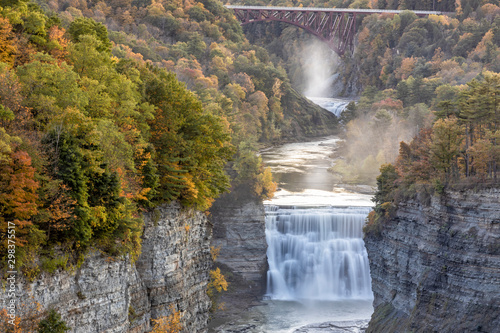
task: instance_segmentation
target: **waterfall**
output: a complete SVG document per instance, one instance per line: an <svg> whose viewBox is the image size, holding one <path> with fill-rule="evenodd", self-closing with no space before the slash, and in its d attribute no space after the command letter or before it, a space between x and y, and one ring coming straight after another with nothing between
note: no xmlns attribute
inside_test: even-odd
<svg viewBox="0 0 500 333"><path fill-rule="evenodd" d="M310 97L306 97L315 103L316 104L320 106L334 114L338 117L340 116L350 102L352 100L349 100L334 98Z"/></svg>
<svg viewBox="0 0 500 333"><path fill-rule="evenodd" d="M327 300L352 299L372 299L371 283L367 253L362 237L362 229L367 215L371 208L367 207L343 207L311 208L305 209L290 207L266 206L266 236L268 247L267 253L269 266L267 277L267 296L273 299L284 300L304 299Z"/></svg>

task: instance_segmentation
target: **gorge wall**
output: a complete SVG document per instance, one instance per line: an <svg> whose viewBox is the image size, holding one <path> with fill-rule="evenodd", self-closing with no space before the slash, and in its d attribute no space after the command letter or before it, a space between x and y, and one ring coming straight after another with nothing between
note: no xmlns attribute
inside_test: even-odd
<svg viewBox="0 0 500 333"><path fill-rule="evenodd" d="M209 219L213 225L213 231L212 246L221 248L216 262L229 283L228 291L222 294L220 302L225 303L224 310L214 314L211 326L215 327L227 319L244 311L250 306L258 302L265 291L265 280L267 269L267 259L266 255L267 247L265 232L265 213L262 201L250 194L253 190L243 185L223 195L215 201L210 211Z"/></svg>
<svg viewBox="0 0 500 333"><path fill-rule="evenodd" d="M179 204L174 203L157 208L154 212L145 215L145 221L141 255L134 265L129 259L112 258L95 251L87 255L82 265L72 271L59 271L50 275L44 273L33 282L28 282L19 276L17 287L17 298L22 305L17 314L23 317L23 311L28 303L41 305L41 311L52 308L59 312L62 318L71 328L70 332L80 333L104 332L109 333L128 332L133 333L146 332L151 329L150 319L169 315L171 304L181 315L181 320L184 325L183 333L207 332L210 303L206 290L211 265L210 250L211 229L204 214L190 210L182 210ZM6 304L6 293L4 289L0 293L2 305Z"/></svg>
<svg viewBox="0 0 500 333"><path fill-rule="evenodd" d="M370 233L364 237L369 256L375 309L367 332L499 332L500 320L500 190L495 188L476 191L449 191L439 196L425 197L408 200L399 204L396 215L382 227L380 234Z"/></svg>

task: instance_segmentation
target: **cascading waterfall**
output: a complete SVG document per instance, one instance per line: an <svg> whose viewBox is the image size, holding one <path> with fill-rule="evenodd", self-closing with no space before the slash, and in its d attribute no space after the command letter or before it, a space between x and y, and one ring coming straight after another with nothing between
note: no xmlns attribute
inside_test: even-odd
<svg viewBox="0 0 500 333"><path fill-rule="evenodd" d="M308 299L321 300L356 299L372 299L371 283L367 253L362 237L362 229L367 215L371 208L367 207L345 207L309 208L305 209L290 207L266 206L266 236L268 247L267 253L269 266L269 270L267 274L267 296L272 299L283 300Z"/></svg>
<svg viewBox="0 0 500 333"><path fill-rule="evenodd" d="M344 111L348 104L349 104L350 100L345 100L334 98L311 97L310 97L306 97L309 99L314 102L314 103L335 114L335 116L340 117L341 113Z"/></svg>

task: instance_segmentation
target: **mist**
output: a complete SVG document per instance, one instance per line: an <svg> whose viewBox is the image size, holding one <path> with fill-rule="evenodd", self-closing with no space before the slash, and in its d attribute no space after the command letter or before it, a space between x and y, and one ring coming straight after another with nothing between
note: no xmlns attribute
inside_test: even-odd
<svg viewBox="0 0 500 333"><path fill-rule="evenodd" d="M342 67L342 60L324 42L314 39L307 43L299 53L302 69L302 81L303 94L345 121L344 126L343 140L335 154L340 158L330 170L341 175L344 183L375 185L381 164L394 162L399 154L399 145L401 141L409 142L418 133L419 129L429 126L432 122L432 114L426 105L418 104L409 108L403 108L403 103L396 98L394 91L382 92L370 98L362 97L357 107L353 110L346 111L352 113L346 117L341 116L341 111L350 100L340 100L334 99L342 89L341 77Z"/></svg>
<svg viewBox="0 0 500 333"><path fill-rule="evenodd" d="M305 45L301 52L303 74L304 78L304 86L303 95L310 97L334 97L335 93L334 84L339 75L337 73L340 62L339 57L324 42L314 39Z"/></svg>
<svg viewBox="0 0 500 333"><path fill-rule="evenodd" d="M385 163L393 163L399 155L399 145L401 141L410 142L417 134L420 129L431 126L433 117L432 113L425 104L418 104L404 110L401 104L401 109L395 110L384 108L383 102L373 103L369 110L358 110L361 115L347 123L345 130L343 143L337 152L341 158L331 170L342 175L344 183L360 183L374 185L381 165Z"/></svg>

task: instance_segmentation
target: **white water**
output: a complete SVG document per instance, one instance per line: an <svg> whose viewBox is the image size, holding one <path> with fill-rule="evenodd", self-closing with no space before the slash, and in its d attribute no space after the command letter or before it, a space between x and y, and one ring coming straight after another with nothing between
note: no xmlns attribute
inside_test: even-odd
<svg viewBox="0 0 500 333"><path fill-rule="evenodd" d="M373 205L372 195L346 190L338 178L326 170L335 163L331 156L339 140L335 137L328 137L317 141L287 144L264 151L261 155L266 165L270 166L274 177L278 180L280 189L272 200L266 201L266 237L268 245L268 261L269 265L267 289L268 300L261 306L252 309L250 313L260 314L261 322L254 321L258 328L254 332L290 333L305 325L330 321L361 320L369 319L373 311L372 303L373 299L367 254L362 237L362 228L368 213ZM348 105L348 100L310 98L337 116ZM370 186L357 186L363 190L369 190Z"/></svg>
<svg viewBox="0 0 500 333"><path fill-rule="evenodd" d="M367 253L362 238L362 228L370 208L364 207L348 207L344 208L334 207L301 209L295 208L284 208L277 206L267 206L266 219L266 237L268 245L267 253L269 266L267 281L267 296L276 300L314 300L371 299L372 295Z"/></svg>
<svg viewBox="0 0 500 333"><path fill-rule="evenodd" d="M337 116L338 118L340 115L351 101L347 99L333 98L315 97L311 96L311 97L308 96L307 98L312 101L316 104L331 112Z"/></svg>
<svg viewBox="0 0 500 333"><path fill-rule="evenodd" d="M339 141L338 137L327 137L317 141L287 144L265 150L261 154L263 160L272 170L274 179L278 181L280 189L272 200L266 201L266 237L268 244L268 297L258 306L253 307L232 322L224 332L273 333L290 333L305 325L330 321L363 320L369 319L373 311L368 262L362 238L362 228L365 219L372 206L371 195L350 191L338 184L339 178L326 170L334 163L331 155ZM248 328L243 330L231 329L240 325ZM369 190L370 186L358 186L364 190Z"/></svg>

